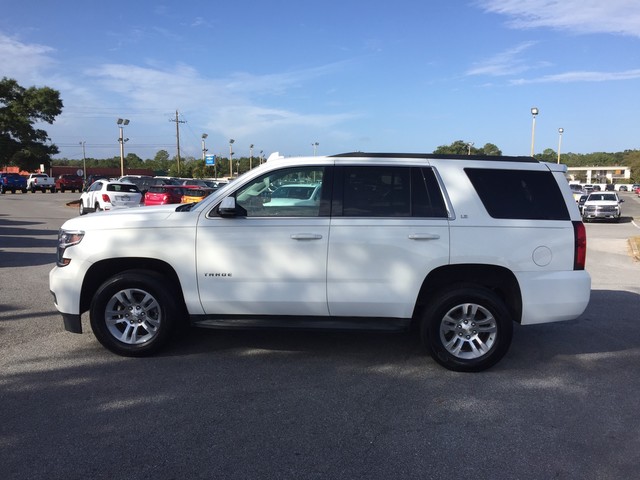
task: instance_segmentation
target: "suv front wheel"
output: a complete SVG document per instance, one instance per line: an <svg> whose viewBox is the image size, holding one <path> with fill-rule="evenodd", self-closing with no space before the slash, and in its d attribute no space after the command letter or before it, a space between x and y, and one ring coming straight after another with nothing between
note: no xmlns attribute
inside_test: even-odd
<svg viewBox="0 0 640 480"><path fill-rule="evenodd" d="M511 316L503 301L490 290L477 286L466 286L441 292L432 298L423 315L421 325L421 339L435 361L446 368L454 371L469 372L478 372L489 368L498 362L506 353L511 343L513 328Z"/></svg>
<svg viewBox="0 0 640 480"><path fill-rule="evenodd" d="M167 287L167 280L152 271L132 270L120 273L107 280L96 292L90 308L90 321L93 332L102 345L118 355L139 357L153 354L167 342L176 323L179 312L172 293Z"/></svg>

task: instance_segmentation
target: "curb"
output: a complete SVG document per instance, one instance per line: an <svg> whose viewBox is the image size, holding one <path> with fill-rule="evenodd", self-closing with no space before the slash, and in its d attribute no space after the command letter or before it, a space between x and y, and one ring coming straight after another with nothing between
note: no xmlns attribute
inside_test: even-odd
<svg viewBox="0 0 640 480"><path fill-rule="evenodd" d="M636 239L640 238L640 237L633 237L628 239L628 242L632 255L635 259L635 260L640 261L640 251L638 247L638 241L634 239Z"/></svg>

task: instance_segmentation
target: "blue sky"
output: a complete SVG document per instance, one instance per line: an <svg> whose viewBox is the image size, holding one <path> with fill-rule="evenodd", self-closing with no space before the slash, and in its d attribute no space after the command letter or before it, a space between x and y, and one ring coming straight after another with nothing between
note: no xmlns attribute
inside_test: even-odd
<svg viewBox="0 0 640 480"><path fill-rule="evenodd" d="M126 151L151 159L160 148L176 154L175 110L180 111L180 143L182 156L201 157L201 134L206 132L208 153L229 155L229 138L233 138L235 155L248 156L251 143L255 154L311 155L316 141L318 155L354 151L430 152L439 146L461 140L480 146L492 142L508 155L529 155L531 145L532 107L539 107L535 135L535 152L558 148L558 128L563 127L562 152L586 153L640 148L640 2L634 0L473 0L318 1L286 0L259 1L109 2L66 0L62 2L0 0L0 75L16 79L22 86L49 86L60 91L65 109L53 125L44 126L64 157L82 159L81 141L85 141L87 157L105 158L119 155L117 117L128 118Z"/></svg>

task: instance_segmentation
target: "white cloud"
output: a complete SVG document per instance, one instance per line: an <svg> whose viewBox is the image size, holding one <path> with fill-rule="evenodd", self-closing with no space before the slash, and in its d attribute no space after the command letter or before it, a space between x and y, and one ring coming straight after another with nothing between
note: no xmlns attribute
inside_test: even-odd
<svg viewBox="0 0 640 480"><path fill-rule="evenodd" d="M152 124L160 109L167 113L178 107L181 112L188 112L190 122L208 128L210 133L217 132L226 136L248 136L276 129L282 131L300 127L305 128L326 129L353 118L354 114L332 114L302 113L259 105L254 97L266 93L279 94L298 85L305 80L319 76L334 68L330 66L295 71L281 74L253 75L246 73L235 74L229 78L212 79L202 77L193 67L182 65L165 69L117 64L107 64L87 70L86 74L94 79L115 102L139 111L138 119L148 118L148 122ZM157 111L143 113L151 105ZM120 98L113 99L113 94Z"/></svg>
<svg viewBox="0 0 640 480"><path fill-rule="evenodd" d="M31 83L37 78L39 73L53 65L55 63L50 54L55 50L47 46L36 44L28 44L0 33L0 58L2 58L2 75L15 79L21 82Z"/></svg>
<svg viewBox="0 0 640 480"><path fill-rule="evenodd" d="M60 91L65 108L53 126L46 127L55 143L63 143L62 147L77 148L79 138L96 145L112 143L113 132L109 128L117 117L129 118L138 139L145 137L152 143L152 137L166 138L170 127L169 118L177 108L189 123L185 128L204 129L211 135L250 139L258 143L261 134L264 142L281 137L284 131L287 137L302 138L310 131L325 133L358 116L350 112L322 113L307 111L302 107L294 109L282 108L279 101L268 97L285 96L293 90L303 90L308 83L341 70L345 66L343 62L262 75L240 72L223 77L211 78L203 75L193 66L182 64L175 65L110 63L90 65L78 72L59 68L62 64L56 60L57 50L44 45L24 43L0 33L0 56L3 60L3 75L14 78L23 85L44 84Z"/></svg>
<svg viewBox="0 0 640 480"><path fill-rule="evenodd" d="M533 46L537 42L526 42L512 48L497 54L490 58L473 64L471 68L465 73L468 75L479 75L500 76L513 75L518 73L522 73L533 68L538 68L541 66L546 66L546 64L539 64L533 65L521 57L521 54Z"/></svg>
<svg viewBox="0 0 640 480"><path fill-rule="evenodd" d="M596 33L604 33L619 34L640 37L640 3L636 0L478 0L477 5L487 12L504 15L510 18L508 25L516 29L547 27L562 30L566 30L581 34Z"/></svg>
<svg viewBox="0 0 640 480"><path fill-rule="evenodd" d="M636 79L640 78L640 69L618 72L577 71L551 75L530 79L519 79L509 82L515 85L520 85L538 83L563 83L586 82L621 81Z"/></svg>

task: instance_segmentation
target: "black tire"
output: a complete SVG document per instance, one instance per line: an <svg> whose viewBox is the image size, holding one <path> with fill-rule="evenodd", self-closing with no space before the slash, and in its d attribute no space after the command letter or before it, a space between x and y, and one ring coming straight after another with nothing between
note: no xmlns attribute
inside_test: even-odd
<svg viewBox="0 0 640 480"><path fill-rule="evenodd" d="M34 187L31 187L31 193L35 194L36 190Z"/></svg>
<svg viewBox="0 0 640 480"><path fill-rule="evenodd" d="M6 192L6 190L4 186L0 186L0 194L5 194Z"/></svg>
<svg viewBox="0 0 640 480"><path fill-rule="evenodd" d="M22 193L26 194L28 190L26 188L21 190L22 192Z"/></svg>
<svg viewBox="0 0 640 480"><path fill-rule="evenodd" d="M52 193L56 193L56 189L55 187L51 187L50 192Z"/></svg>
<svg viewBox="0 0 640 480"><path fill-rule="evenodd" d="M490 290L477 286L461 286L440 292L431 301L424 312L421 324L421 336L423 343L435 361L447 369L462 372L477 372L485 370L496 364L507 352L511 344L513 329L512 318L503 301Z"/></svg>
<svg viewBox="0 0 640 480"><path fill-rule="evenodd" d="M95 209L94 210L95 212L99 212L103 210L100 206L100 204L96 202L94 206Z"/></svg>
<svg viewBox="0 0 640 480"><path fill-rule="evenodd" d="M65 188L61 186L60 189L60 191L61 193L65 193Z"/></svg>
<svg viewBox="0 0 640 480"><path fill-rule="evenodd" d="M167 343L179 319L179 310L176 305L173 292L168 289L166 279L154 272L141 270L129 270L113 276L100 286L93 298L90 309L90 321L93 332L100 343L109 350L119 355L133 357L140 357L154 354Z"/></svg>
<svg viewBox="0 0 640 480"><path fill-rule="evenodd" d="M81 200L79 204L79 215L81 216L85 214L86 213L84 207L82 200Z"/></svg>

